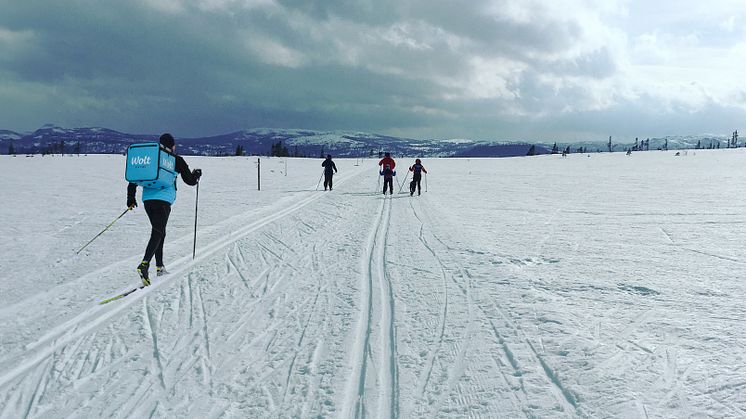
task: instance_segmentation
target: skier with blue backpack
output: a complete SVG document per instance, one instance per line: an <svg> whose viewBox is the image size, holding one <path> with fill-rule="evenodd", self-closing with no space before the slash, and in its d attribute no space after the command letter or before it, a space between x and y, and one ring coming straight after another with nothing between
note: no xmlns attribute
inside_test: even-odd
<svg viewBox="0 0 746 419"><path fill-rule="evenodd" d="M175 154L175 142L173 136L165 132L159 139L158 160L163 152L167 160L175 163L171 170L164 170L159 173L157 182L153 182L143 185L142 200L152 228L151 233L142 262L136 268L144 286L150 285L149 264L154 255L156 260L156 275L160 276L167 273L165 269L163 258L163 245L166 233L166 227L171 210L171 206L176 198L176 184L177 176L181 175L182 180L188 185L192 186L197 185L202 174L200 169L190 170L185 160L180 156ZM136 193L138 183L129 182L127 189L127 206L130 210L137 206Z"/></svg>
<svg viewBox="0 0 746 419"><path fill-rule="evenodd" d="M385 196L387 187L389 188L389 194L393 195L393 178L397 173L392 169L390 164L386 164L384 168L379 173L384 179L383 193Z"/></svg>

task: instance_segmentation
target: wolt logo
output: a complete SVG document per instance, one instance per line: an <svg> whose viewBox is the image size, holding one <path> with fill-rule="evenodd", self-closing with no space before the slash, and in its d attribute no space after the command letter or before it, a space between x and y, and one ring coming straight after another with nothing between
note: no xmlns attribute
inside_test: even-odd
<svg viewBox="0 0 746 419"><path fill-rule="evenodd" d="M174 162L170 159L165 156L161 158L161 166L169 170L173 171L174 169Z"/></svg>
<svg viewBox="0 0 746 419"><path fill-rule="evenodd" d="M149 165L152 159L148 156L136 156L131 159L131 164L134 165Z"/></svg>

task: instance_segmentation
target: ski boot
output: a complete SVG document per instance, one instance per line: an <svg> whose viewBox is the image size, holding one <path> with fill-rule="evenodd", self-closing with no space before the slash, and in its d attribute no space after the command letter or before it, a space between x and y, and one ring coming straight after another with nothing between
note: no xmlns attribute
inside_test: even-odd
<svg viewBox="0 0 746 419"><path fill-rule="evenodd" d="M165 266L157 266L156 269L157 276L161 276L165 275L169 273L166 269Z"/></svg>
<svg viewBox="0 0 746 419"><path fill-rule="evenodd" d="M143 285L143 286L147 286L151 285L149 278L148 272L149 262L143 261L138 265L137 270L138 273L142 281Z"/></svg>

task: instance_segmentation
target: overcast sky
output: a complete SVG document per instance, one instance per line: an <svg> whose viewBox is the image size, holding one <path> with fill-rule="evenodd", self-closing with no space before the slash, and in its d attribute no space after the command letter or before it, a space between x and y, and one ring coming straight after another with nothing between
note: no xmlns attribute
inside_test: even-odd
<svg viewBox="0 0 746 419"><path fill-rule="evenodd" d="M364 131L417 138L464 138L510 140L595 140L703 133L729 134L736 129L746 129L746 0L596 0L193 0L64 0L0 0L0 128L27 132L49 122L66 127L101 126L132 133L172 132L181 137L208 135L255 127Z"/></svg>

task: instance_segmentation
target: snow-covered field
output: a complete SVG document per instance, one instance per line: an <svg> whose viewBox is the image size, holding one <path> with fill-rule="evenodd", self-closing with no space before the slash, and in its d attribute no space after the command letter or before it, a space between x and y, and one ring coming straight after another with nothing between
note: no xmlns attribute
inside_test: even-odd
<svg viewBox="0 0 746 419"><path fill-rule="evenodd" d="M302 417L746 417L746 255L746 202L742 171L746 150L697 151L676 158L672 152L623 153L504 159L426 159L428 191L418 198L403 193L385 199L378 193L376 160L341 160L333 192L315 191L322 160L262 159L262 190L257 192L255 158L186 158L191 167L202 167L196 259L192 260L195 189L180 182L164 249L170 274L123 299L102 306L97 303L139 283L135 270L150 232L143 206L127 214L78 256L75 252L123 211L126 202L123 156L0 158L0 221L0 417ZM399 178L411 159L399 159Z"/></svg>

